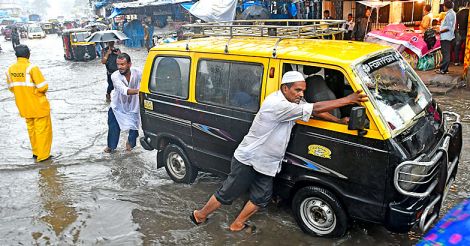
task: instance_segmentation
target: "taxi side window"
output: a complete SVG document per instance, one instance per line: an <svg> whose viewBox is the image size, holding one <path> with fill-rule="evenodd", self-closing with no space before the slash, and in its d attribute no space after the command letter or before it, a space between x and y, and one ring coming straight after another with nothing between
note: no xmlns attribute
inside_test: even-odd
<svg viewBox="0 0 470 246"><path fill-rule="evenodd" d="M228 61L201 60L198 66L198 70L196 80L196 97L197 101L226 107L240 109L252 112L256 112L259 108L261 85L263 70L263 66L259 64Z"/></svg>
<svg viewBox="0 0 470 246"><path fill-rule="evenodd" d="M312 103L322 101L334 100L348 95L353 92L352 88L342 72L337 70L323 67L289 63L283 63L283 73L290 71L298 71L304 74L307 87L304 93L304 99L308 102ZM322 115L315 118L327 121L331 121L335 122L342 118L349 117L351 108L355 105L349 105L337 109L331 110L328 115Z"/></svg>
<svg viewBox="0 0 470 246"><path fill-rule="evenodd" d="M154 93L178 97L181 98L187 98L188 96L189 77L190 67L190 59L181 57L157 57L154 62L153 68L149 85L149 90Z"/></svg>

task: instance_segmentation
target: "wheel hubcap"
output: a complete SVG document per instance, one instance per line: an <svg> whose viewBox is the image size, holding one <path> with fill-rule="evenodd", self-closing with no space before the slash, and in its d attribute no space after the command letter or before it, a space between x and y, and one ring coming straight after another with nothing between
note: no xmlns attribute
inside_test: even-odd
<svg viewBox="0 0 470 246"><path fill-rule="evenodd" d="M309 229L319 234L327 234L333 231L336 225L336 218L333 209L326 202L319 198L313 197L305 199L301 204L300 207L300 214L302 219Z"/></svg>
<svg viewBox="0 0 470 246"><path fill-rule="evenodd" d="M168 155L167 160L167 166L171 174L178 179L183 179L186 174L186 167L185 163L183 159L179 154L175 152L172 152Z"/></svg>

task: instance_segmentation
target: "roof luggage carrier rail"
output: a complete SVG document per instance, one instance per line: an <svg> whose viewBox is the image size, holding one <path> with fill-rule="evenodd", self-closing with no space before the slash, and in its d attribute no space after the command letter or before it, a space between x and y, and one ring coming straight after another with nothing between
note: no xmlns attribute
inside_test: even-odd
<svg viewBox="0 0 470 246"><path fill-rule="evenodd" d="M335 35L340 34L342 40L342 35L347 31L343 28L343 24L347 21L340 20L299 19L276 20L241 20L217 22L188 24L183 25L185 36L194 38L201 37L217 36L234 37L238 36L251 37L263 37L286 38L323 38L336 39Z"/></svg>

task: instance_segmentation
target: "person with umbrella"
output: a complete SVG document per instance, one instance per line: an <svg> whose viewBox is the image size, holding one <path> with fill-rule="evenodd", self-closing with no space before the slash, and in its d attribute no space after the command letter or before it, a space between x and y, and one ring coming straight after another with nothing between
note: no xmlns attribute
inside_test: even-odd
<svg viewBox="0 0 470 246"><path fill-rule="evenodd" d="M107 72L107 81L108 85L106 95L106 102L110 102L111 98L110 94L111 92L114 88L111 76L114 72L118 70L117 63L117 58L120 53L121 55L121 53L120 49L114 46L115 42L116 41L109 41L107 47L103 49L103 54L104 54L101 61L102 64L105 64Z"/></svg>
<svg viewBox="0 0 470 246"><path fill-rule="evenodd" d="M128 39L126 35L120 31L112 30L107 30L105 31L99 31L92 33L92 35L86 39L87 42L91 42L100 43L107 42L108 46L102 50L102 56L101 63L106 65L107 73L107 80L108 84L106 96L106 101L110 103L111 97L110 93L114 89L113 84L111 78L112 73L118 70L116 61L117 57L121 52L119 49L114 46L115 41Z"/></svg>

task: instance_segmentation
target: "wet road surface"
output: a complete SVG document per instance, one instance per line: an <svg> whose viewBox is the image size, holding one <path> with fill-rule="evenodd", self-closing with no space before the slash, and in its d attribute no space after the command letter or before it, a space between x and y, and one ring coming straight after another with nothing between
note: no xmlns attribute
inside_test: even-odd
<svg viewBox="0 0 470 246"><path fill-rule="evenodd" d="M105 101L106 82L105 69L98 59L90 62L72 62L64 60L61 38L50 34L45 40L21 40L31 48L31 61L39 66L49 84L48 98L50 102L54 135L52 153L56 157L52 165L36 164L32 158L25 122L19 115L12 95L7 89L3 73L16 59L9 42L0 41L3 51L0 55L0 69L2 76L0 87L0 135L2 139L0 143L0 245L36 244L69 245L220 245L408 245L416 243L421 233L394 234L379 226L362 223L353 224L346 236L340 239L315 238L304 234L296 224L288 207L271 205L251 218L258 228L256 233L229 233L227 228L244 204L240 199L231 206L225 206L213 215L207 224L196 227L190 221L187 215L195 208L201 206L224 179L201 172L194 185L173 184L163 168L156 171L156 151L146 151L139 146L131 153L126 153L124 143L128 133L122 134L118 151L113 154L106 154L102 152L106 145L108 105ZM469 145L470 127L470 90L462 89L437 98L444 108L458 112L463 116L464 147ZM456 182L449 195L446 205L446 210L470 195L469 151L464 151ZM135 67L142 69L147 53L142 49L127 49L120 47L131 55Z"/></svg>

